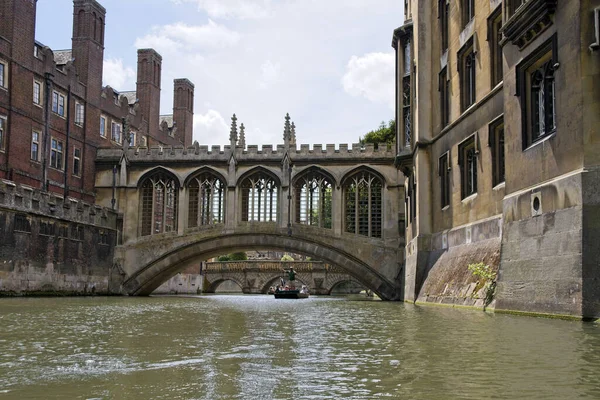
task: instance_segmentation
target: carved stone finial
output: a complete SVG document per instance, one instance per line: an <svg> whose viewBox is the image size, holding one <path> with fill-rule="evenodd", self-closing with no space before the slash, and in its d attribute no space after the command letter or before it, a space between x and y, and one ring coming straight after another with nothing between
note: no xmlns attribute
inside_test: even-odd
<svg viewBox="0 0 600 400"><path fill-rule="evenodd" d="M292 122L291 125L291 133L290 144L296 145L296 127L294 122Z"/></svg>
<svg viewBox="0 0 600 400"><path fill-rule="evenodd" d="M283 136L284 142L285 145L289 145L289 144L291 137L291 133L290 118L289 113L286 113L285 119L284 132Z"/></svg>
<svg viewBox="0 0 600 400"><path fill-rule="evenodd" d="M238 146L243 147L241 148L245 147L245 127L243 123L240 126L240 132Z"/></svg>
<svg viewBox="0 0 600 400"><path fill-rule="evenodd" d="M236 113L234 113L231 119L232 120L230 134L230 141L232 145L233 146L234 146L238 139L237 122L237 118L235 114Z"/></svg>

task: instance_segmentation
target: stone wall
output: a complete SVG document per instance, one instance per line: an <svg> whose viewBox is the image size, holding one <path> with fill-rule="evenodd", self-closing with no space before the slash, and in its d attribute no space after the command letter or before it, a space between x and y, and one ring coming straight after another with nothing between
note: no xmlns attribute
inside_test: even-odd
<svg viewBox="0 0 600 400"><path fill-rule="evenodd" d="M65 199L52 194L43 192L8 181L2 180L0 184L0 295L72 295L107 294L110 275L120 273L112 269L115 245L117 241L117 215L113 211L69 198Z"/></svg>

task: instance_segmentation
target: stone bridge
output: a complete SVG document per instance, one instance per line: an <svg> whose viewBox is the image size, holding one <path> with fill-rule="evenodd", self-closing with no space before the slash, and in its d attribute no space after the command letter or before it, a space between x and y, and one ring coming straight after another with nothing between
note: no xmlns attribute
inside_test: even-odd
<svg viewBox="0 0 600 400"><path fill-rule="evenodd" d="M359 283L360 282L345 272L342 268L326 264L322 262L290 261L274 261L249 260L245 261L215 262L205 263L203 271L204 280L203 293L214 293L218 286L225 281L233 281L242 288L242 293L253 294L265 294L271 286L278 285L283 274L283 269L288 269L291 265L296 272L297 283L309 287L311 294L324 295L329 295L336 286L349 281Z"/></svg>
<svg viewBox="0 0 600 400"><path fill-rule="evenodd" d="M148 295L162 283L191 264L230 252L272 249L305 255L339 267L384 299L403 299L403 265L404 177L394 166L395 150L385 145L318 145L295 145L295 128L286 116L283 146L245 146L243 123L239 135L234 115L229 146L218 146L166 147L107 149L98 150L96 161L97 202L108 207L114 206L122 216L121 234L110 282L111 292L133 295Z"/></svg>

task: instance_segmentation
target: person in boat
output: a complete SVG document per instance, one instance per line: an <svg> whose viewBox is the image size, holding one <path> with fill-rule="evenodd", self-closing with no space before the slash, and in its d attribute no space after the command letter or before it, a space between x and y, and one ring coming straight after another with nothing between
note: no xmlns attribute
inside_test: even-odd
<svg viewBox="0 0 600 400"><path fill-rule="evenodd" d="M292 290L295 289L295 275L296 275L294 270L291 266L288 272L287 270L288 276L289 285Z"/></svg>

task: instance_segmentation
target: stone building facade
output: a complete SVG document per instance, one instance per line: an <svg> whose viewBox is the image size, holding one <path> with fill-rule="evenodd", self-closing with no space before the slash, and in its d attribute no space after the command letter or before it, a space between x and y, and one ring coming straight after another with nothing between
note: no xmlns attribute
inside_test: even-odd
<svg viewBox="0 0 600 400"><path fill-rule="evenodd" d="M172 115L159 115L162 57L152 49L138 49L138 70L136 91L120 92L108 86L102 86L106 10L96 0L74 0L72 49L54 51L35 40L36 0L3 0L0 4L0 179L6 179L38 189L93 202L95 197L94 191L95 157L98 148L134 145L192 145L194 85L188 79L175 79L174 84L174 103Z"/></svg>
<svg viewBox="0 0 600 400"><path fill-rule="evenodd" d="M406 228L405 295L408 300L473 305L467 290L474 279L466 269L469 263L484 262L498 272L495 309L592 317L600 317L600 208L600 178L598 171L600 156L600 33L600 1L512 0L406 0L404 24L394 31L392 46L396 49L397 166L406 174Z"/></svg>

